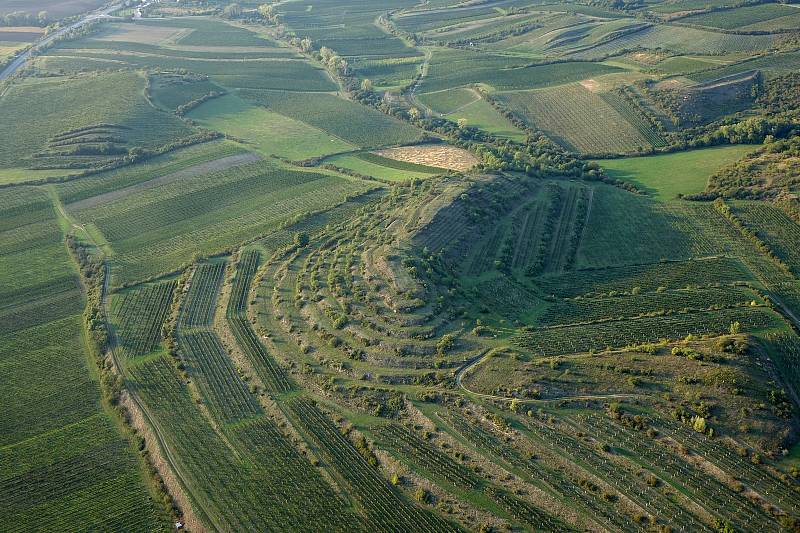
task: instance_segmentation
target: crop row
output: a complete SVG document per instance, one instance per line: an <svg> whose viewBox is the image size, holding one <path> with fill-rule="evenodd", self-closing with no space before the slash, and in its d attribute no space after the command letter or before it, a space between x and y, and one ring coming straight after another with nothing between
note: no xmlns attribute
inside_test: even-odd
<svg viewBox="0 0 800 533"><path fill-rule="evenodd" d="M647 148L650 144L637 127L628 122L624 116L602 98L579 84L534 91L506 93L501 97L512 110L523 116L530 125L546 133L567 148L586 153L606 153L629 152Z"/></svg>
<svg viewBox="0 0 800 533"><path fill-rule="evenodd" d="M677 528L689 520L689 511L678 502L649 485L633 472L612 461L601 452L588 446L580 440L543 424L531 423L524 425L539 445L545 446L552 451L568 456L573 463L581 465L598 476L646 512L655 516L657 520L665 522L671 526ZM638 465L633 464L632 468L638 469Z"/></svg>
<svg viewBox="0 0 800 533"><path fill-rule="evenodd" d="M263 418L239 424L222 438L203 415L184 384L166 359L162 358L138 364L131 369L131 384L149 408L163 437L182 479L186 482L190 497L203 520L216 529L233 531L308 530L330 529L330 516L336 516L338 521L332 530L340 532L365 530L358 519L337 497L330 495L331 488L316 469L271 422Z"/></svg>
<svg viewBox="0 0 800 533"><path fill-rule="evenodd" d="M616 267L592 270L578 270L567 275L538 278L537 283L543 292L565 298L587 295L629 292L637 288L642 291L653 291L661 287L668 289L681 289L691 286L705 286L713 284L731 284L736 282L752 280L752 276L739 260L731 258L721 257L694 261L676 261Z"/></svg>
<svg viewBox="0 0 800 533"><path fill-rule="evenodd" d="M673 421L663 420L661 424L662 429L675 440L682 443L695 453L699 453L723 470L733 474L736 479L754 489L761 497L787 511L792 513L800 508L800 485L795 481L789 481L781 480L764 467L755 465L750 459L734 451L727 443L720 445L707 437Z"/></svg>
<svg viewBox="0 0 800 533"><path fill-rule="evenodd" d="M762 203L748 203L734 206L734 212L744 223L750 229L779 257L789 266L796 275L800 273L800 226L796 223L781 209Z"/></svg>
<svg viewBox="0 0 800 533"><path fill-rule="evenodd" d="M247 308L249 289L254 279L260 255L257 251L251 250L243 253L237 265L236 275L233 281L231 293L226 314L228 324L239 346L251 362L268 392L272 393L289 391L294 387L285 371L281 368L254 331L253 327L247 316Z"/></svg>
<svg viewBox="0 0 800 533"><path fill-rule="evenodd" d="M234 201L224 210L214 209L198 212L196 216L166 226L158 227L132 238L112 243L116 254L112 269L115 275L115 283L132 280L140 280L157 273L170 272L191 259L194 254L213 254L278 229L283 224L291 223L298 218L339 204L354 194L364 193L367 188L365 184L330 176L324 176L310 181L306 180L291 184L281 190L259 195L236 195Z"/></svg>
<svg viewBox="0 0 800 533"><path fill-rule="evenodd" d="M762 529L767 530L774 528L775 522L757 505L735 492L719 481L680 457L670 450L623 427L613 424L609 421L597 416L589 416L584 419L586 425L594 435L626 455L636 457L660 479L677 490L688 493L693 500L701 503L708 511L726 521L741 525L746 530Z"/></svg>
<svg viewBox="0 0 800 533"><path fill-rule="evenodd" d="M593 298L582 298L560 301L551 306L539 320L539 324L549 326L641 317L650 314L669 314L683 312L706 310L713 308L731 307L750 305L753 301L760 302L759 296L749 288L728 286L720 288L684 289Z"/></svg>
<svg viewBox="0 0 800 533"><path fill-rule="evenodd" d="M435 444L426 442L409 430L403 427L395 425L388 425L378 429L382 444L401 453L434 474L457 486L473 489L479 485L480 481L468 468L456 462L450 457L435 449Z"/></svg>
<svg viewBox="0 0 800 533"><path fill-rule="evenodd" d="M422 139L422 132L414 127L370 108L329 94L319 94L297 93L285 91L243 91L242 96L248 100L281 114L301 121L327 132L339 138L363 148L381 147L389 145L413 143Z"/></svg>
<svg viewBox="0 0 800 533"><path fill-rule="evenodd" d="M284 405L303 429L308 433L324 458L346 482L351 492L365 509L370 525L382 531L399 531L406 530L440 532L457 530L457 528L430 512L421 509L406 501L358 451L348 439L316 406L307 399L300 397L287 401Z"/></svg>
<svg viewBox="0 0 800 533"><path fill-rule="evenodd" d="M614 531L636 531L635 527L629 518L592 491L585 485L581 485L571 478L565 470L534 457L526 458L521 451L504 442L480 427L467 421L460 414L448 413L445 420L451 427L489 457L495 457L509 465L517 471L524 474L528 481L558 499L565 500L568 505L591 520Z"/></svg>
<svg viewBox="0 0 800 533"><path fill-rule="evenodd" d="M655 131L650 123L643 117L642 112L633 107L633 104L618 94L613 92L605 92L600 95L602 99L614 109L630 124L637 129L644 139L651 145L655 147L660 147L665 145L664 139Z"/></svg>
<svg viewBox="0 0 800 533"><path fill-rule="evenodd" d="M182 303L178 327L185 328L209 326L213 320L217 298L225 274L225 263L221 262L199 264L191 278L191 286Z"/></svg>
<svg viewBox="0 0 800 533"><path fill-rule="evenodd" d="M172 302L173 292L176 286L177 281L168 281L149 285L123 293L118 304L118 333L126 353L132 356L143 355L152 352L159 344L161 340L161 329Z"/></svg>
<svg viewBox="0 0 800 533"><path fill-rule="evenodd" d="M261 408L234 367L219 339L214 333L207 331L198 331L184 334L179 333L179 343L181 358L213 413L223 422L232 422L262 414Z"/></svg>
<svg viewBox="0 0 800 533"><path fill-rule="evenodd" d="M478 478L468 469L436 449L434 444L428 443L407 429L394 425L390 425L379 429L383 444L398 452L435 475L458 487L470 490L482 489L484 493L515 517L542 531L570 531L571 529L550 514L527 501L521 499L494 485L487 485Z"/></svg>

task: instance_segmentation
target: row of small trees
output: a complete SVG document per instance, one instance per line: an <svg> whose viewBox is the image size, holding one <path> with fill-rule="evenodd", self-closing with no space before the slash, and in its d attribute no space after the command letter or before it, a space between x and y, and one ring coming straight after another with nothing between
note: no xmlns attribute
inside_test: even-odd
<svg viewBox="0 0 800 533"><path fill-rule="evenodd" d="M47 11L40 11L36 14L22 11L16 11L0 17L0 26L39 26L44 27L51 23L52 21Z"/></svg>

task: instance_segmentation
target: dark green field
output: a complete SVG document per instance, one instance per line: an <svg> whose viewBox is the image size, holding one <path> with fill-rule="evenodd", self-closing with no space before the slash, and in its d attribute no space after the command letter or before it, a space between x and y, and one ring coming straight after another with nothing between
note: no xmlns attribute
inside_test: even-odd
<svg viewBox="0 0 800 533"><path fill-rule="evenodd" d="M0 337L0 531L107 531L568 532L800 532L800 54L800 10L793 4L679 0L636 2L301 0L275 3L167 0L104 6L107 17L89 13L100 4L78 1L5 2L0 11ZM34 52L13 61L30 44Z"/></svg>

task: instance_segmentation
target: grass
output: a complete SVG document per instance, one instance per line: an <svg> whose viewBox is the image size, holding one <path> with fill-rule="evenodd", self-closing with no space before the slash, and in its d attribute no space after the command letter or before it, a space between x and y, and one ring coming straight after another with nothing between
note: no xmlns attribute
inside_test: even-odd
<svg viewBox="0 0 800 533"><path fill-rule="evenodd" d="M421 94L417 97L422 103L436 112L444 114L450 119L456 121L462 119L466 120L467 125L476 127L501 138L505 138L521 142L526 138L526 134L517 128L507 119L499 113L487 102L472 90L462 88L438 92Z"/></svg>
<svg viewBox="0 0 800 533"><path fill-rule="evenodd" d="M252 149L266 156L274 155L296 161L351 150L356 146L325 131L303 122L242 100L234 95L228 95L205 103L191 112L188 116L202 126L212 130L223 132L243 142Z"/></svg>
<svg viewBox="0 0 800 533"><path fill-rule="evenodd" d="M680 195L698 194L705 190L710 176L720 168L741 158L756 148L744 144L731 146L716 147L669 154L640 157L603 160L597 161L606 171L610 177L632 183L661 201L673 200Z"/></svg>

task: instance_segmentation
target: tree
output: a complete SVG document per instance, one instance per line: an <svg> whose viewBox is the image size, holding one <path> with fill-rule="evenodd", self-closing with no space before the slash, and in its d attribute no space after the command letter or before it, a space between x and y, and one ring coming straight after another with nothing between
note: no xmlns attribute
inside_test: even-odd
<svg viewBox="0 0 800 533"><path fill-rule="evenodd" d="M737 321L731 323L730 328L730 334L733 335L737 335L740 333L741 327L740 323Z"/></svg>
<svg viewBox="0 0 800 533"><path fill-rule="evenodd" d="M336 56L335 52L326 46L322 46L319 51L322 62L328 65L332 59Z"/></svg>
<svg viewBox="0 0 800 533"><path fill-rule="evenodd" d="M412 120L417 120L420 116L420 112L416 107L412 107L409 111L409 115Z"/></svg>
<svg viewBox="0 0 800 533"><path fill-rule="evenodd" d="M699 433L705 433L707 428L706 419L703 417L698 416L694 416L691 420L692 424L692 428Z"/></svg>
<svg viewBox="0 0 800 533"><path fill-rule="evenodd" d="M372 92L373 88L373 85L370 79L363 79L361 83L361 90L365 92Z"/></svg>
<svg viewBox="0 0 800 533"><path fill-rule="evenodd" d="M37 18L41 26L42 25L43 26L47 24L49 20L49 15L47 11L42 10L38 12Z"/></svg>
<svg viewBox="0 0 800 533"><path fill-rule="evenodd" d="M464 118L460 118L457 120L457 124L459 129L463 129L466 128L467 124L467 120Z"/></svg>
<svg viewBox="0 0 800 533"><path fill-rule="evenodd" d="M226 18L235 18L241 16L242 10L240 5L236 3L233 3L226 6L223 10L223 16Z"/></svg>
<svg viewBox="0 0 800 533"><path fill-rule="evenodd" d="M305 232L297 232L294 236L294 241L295 245L302 248L308 245L310 241L309 235Z"/></svg>
<svg viewBox="0 0 800 533"><path fill-rule="evenodd" d="M300 41L300 47L303 52L308 52L312 50L313 46L313 44L310 38L306 37Z"/></svg>

